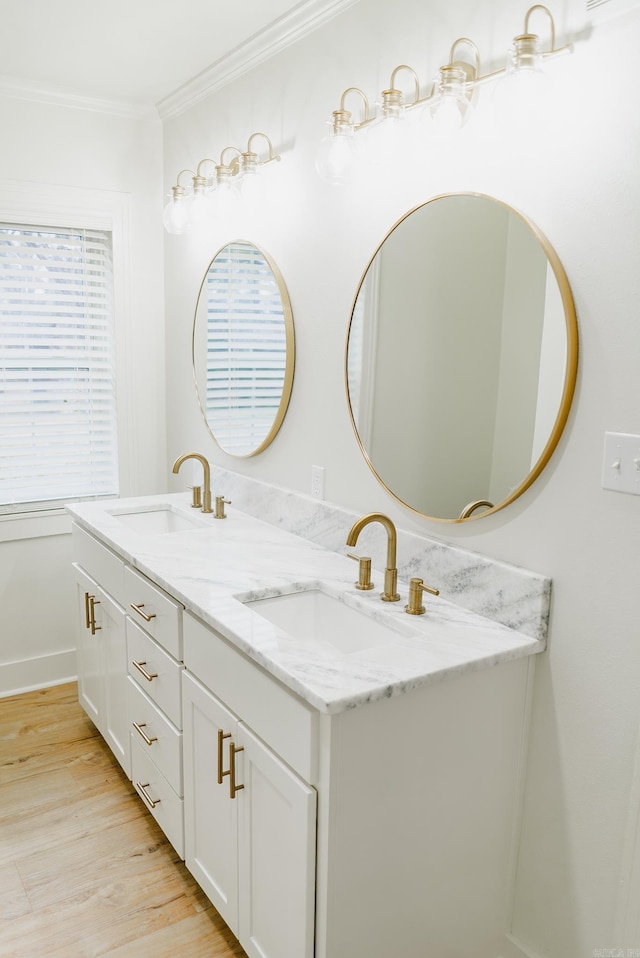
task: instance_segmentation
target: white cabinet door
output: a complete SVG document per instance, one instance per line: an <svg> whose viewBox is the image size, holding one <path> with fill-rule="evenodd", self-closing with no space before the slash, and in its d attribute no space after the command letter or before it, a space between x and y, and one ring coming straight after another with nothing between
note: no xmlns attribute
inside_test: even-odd
<svg viewBox="0 0 640 958"><path fill-rule="evenodd" d="M183 677L185 856L187 866L240 941L250 958L312 958L314 949L316 793L249 730L220 701L185 671Z"/></svg>
<svg viewBox="0 0 640 958"><path fill-rule="evenodd" d="M76 566L78 617L78 665L80 702L113 751L129 778L131 777L131 760L126 678L127 674L125 616L124 610L80 568Z"/></svg>
<svg viewBox="0 0 640 958"><path fill-rule="evenodd" d="M222 728L224 736L220 758L225 773L229 769L229 745L236 733L237 722L235 716L186 672L183 675L183 743L184 765L185 851L186 865L233 932L238 936L238 905L237 802L229 799L229 775L224 774L222 785L218 783L218 733Z"/></svg>
<svg viewBox="0 0 640 958"><path fill-rule="evenodd" d="M312 958L314 949L315 859L316 831L316 792L293 772L247 728L240 724L238 728L238 747L243 750L236 757L236 780L243 788L236 793L239 823L240 940L250 958Z"/></svg>
<svg viewBox="0 0 640 958"><path fill-rule="evenodd" d="M77 605L76 619L77 627L77 660L79 701L88 715L99 730L104 735L103 719L104 715L104 704L103 657L99 639L100 633L91 628L90 601L96 597L99 590L97 585L79 566L74 565L76 581Z"/></svg>

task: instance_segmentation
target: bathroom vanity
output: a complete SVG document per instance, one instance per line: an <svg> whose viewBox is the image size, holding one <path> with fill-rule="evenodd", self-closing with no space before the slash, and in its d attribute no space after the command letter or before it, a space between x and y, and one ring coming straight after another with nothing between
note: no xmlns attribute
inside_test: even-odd
<svg viewBox="0 0 640 958"><path fill-rule="evenodd" d="M379 572L374 592L356 591L353 563L343 556L232 508L223 522L189 508L187 494L71 505L78 598L78 662L80 699L171 843L252 958L374 958L458 955L496 958L503 933L519 792L528 682L534 655L545 643L443 600L429 597L425 616L405 615L407 583L400 581L401 602L381 603Z"/></svg>

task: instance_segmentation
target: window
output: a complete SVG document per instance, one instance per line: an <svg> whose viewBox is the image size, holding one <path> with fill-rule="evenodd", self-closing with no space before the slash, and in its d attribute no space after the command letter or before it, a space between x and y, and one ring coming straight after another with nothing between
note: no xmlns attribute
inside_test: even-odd
<svg viewBox="0 0 640 958"><path fill-rule="evenodd" d="M72 499L118 495L118 479L111 231L0 223L0 513L23 512L52 508Z"/></svg>

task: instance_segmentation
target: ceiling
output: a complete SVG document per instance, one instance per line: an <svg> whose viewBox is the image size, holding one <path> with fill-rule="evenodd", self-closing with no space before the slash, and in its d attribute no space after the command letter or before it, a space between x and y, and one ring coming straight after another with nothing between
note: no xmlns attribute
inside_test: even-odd
<svg viewBox="0 0 640 958"><path fill-rule="evenodd" d="M320 3L314 0L171 0L0 0L0 86L23 86L31 90L140 104L157 104L193 78L290 13L304 14L307 8L330 7L332 2Z"/></svg>

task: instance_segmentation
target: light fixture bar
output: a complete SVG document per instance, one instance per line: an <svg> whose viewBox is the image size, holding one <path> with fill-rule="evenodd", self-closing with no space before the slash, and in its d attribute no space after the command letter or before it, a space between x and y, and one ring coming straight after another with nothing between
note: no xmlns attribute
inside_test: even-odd
<svg viewBox="0 0 640 958"><path fill-rule="evenodd" d="M205 157L198 162L195 172L190 169L182 169L178 175L175 186L171 187L171 195L163 214L163 222L168 232L177 234L189 232L197 213L201 212L208 196L216 191L228 193L235 182L241 181L245 176L251 178L265 166L271 163L280 161L282 157L274 152L272 141L264 132L251 133L244 151L234 146L227 146L222 150L218 161ZM259 138L266 141L266 148L259 153L254 147L254 141ZM191 186L185 186L180 181L181 177L187 174L191 175ZM214 170L207 177L203 169L206 164L211 164ZM228 159L230 153L234 154L232 158Z"/></svg>
<svg viewBox="0 0 640 958"><path fill-rule="evenodd" d="M573 44L556 47L556 33L554 19L549 9L541 4L535 4L525 13L524 32L513 39L509 66L483 75L480 68L480 56L477 45L467 37L459 37L451 46L448 63L441 67L427 94L421 97L418 74L409 66L403 63L393 70L388 89L382 91L380 113L372 114L366 94L359 87L349 87L342 93L339 109L333 112L330 122L331 134L323 142L316 165L321 176L331 183L345 182L345 169L353 164L349 158L353 153L353 147L349 142L354 133L384 119L395 119L419 106L429 104L433 118L443 106L450 109L455 102L462 121L469 112L468 108L477 88L506 76L510 69L533 67L537 62L572 52ZM549 49L540 50L540 37L530 31L530 21L535 13L542 13L549 21ZM353 93L359 94L364 104L364 116L355 123L345 104L347 96ZM397 87L396 78L401 71L409 72L413 79L414 90L413 99L405 103L403 92ZM471 62L462 56L460 50L464 45L472 51ZM340 150L332 149L331 139L343 141ZM338 154L341 163L332 162ZM335 173L338 165L342 167L340 173Z"/></svg>

